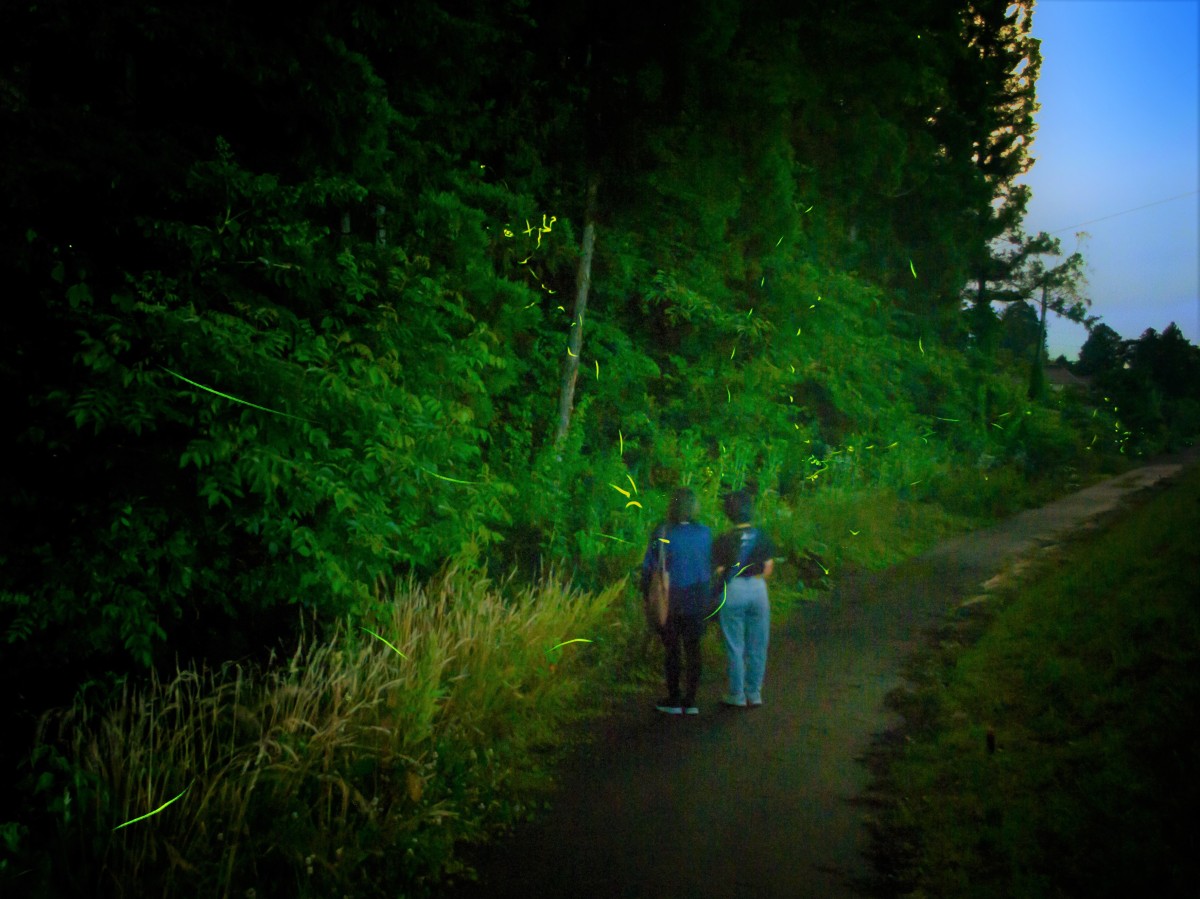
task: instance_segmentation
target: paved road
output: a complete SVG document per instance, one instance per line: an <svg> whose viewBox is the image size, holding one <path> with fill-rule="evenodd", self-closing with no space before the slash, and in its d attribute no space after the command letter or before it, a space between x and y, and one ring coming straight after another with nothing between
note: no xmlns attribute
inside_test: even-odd
<svg viewBox="0 0 1200 899"><path fill-rule="evenodd" d="M870 775L859 761L874 735L898 722L883 706L885 694L901 684L901 662L919 646L924 632L955 606L981 593L984 582L1003 577L1037 552L1118 508L1127 497L1173 476L1195 455L1165 458L984 530L945 542L924 555L883 572L856 575L842 581L827 601L804 607L773 633L763 708L751 711L725 711L714 705L720 690L720 672L706 672L699 718L665 718L652 710L653 695L601 725L601 738L572 759L564 770L558 799L541 820L520 829L510 841L487 849L478 861L483 884L458 889L452 899L570 897L617 899L792 899L855 896L854 884L869 875L861 807L851 801L865 790Z"/></svg>

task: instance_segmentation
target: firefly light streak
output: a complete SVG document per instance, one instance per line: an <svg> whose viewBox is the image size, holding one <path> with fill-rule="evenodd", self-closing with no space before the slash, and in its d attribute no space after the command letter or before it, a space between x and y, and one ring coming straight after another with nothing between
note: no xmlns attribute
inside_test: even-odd
<svg viewBox="0 0 1200 899"><path fill-rule="evenodd" d="M726 602L727 596L727 583L723 585L723 593L721 602L713 612L706 616L703 620L707 620L717 615Z"/></svg>
<svg viewBox="0 0 1200 899"><path fill-rule="evenodd" d="M545 651L547 655L555 650L567 645L574 643L591 643L595 641L584 638L574 638L560 643Z"/></svg>
<svg viewBox="0 0 1200 899"><path fill-rule="evenodd" d="M466 485L476 485L482 483L478 481L471 481L458 479L438 474L426 468L418 466L420 470L432 476L449 482Z"/></svg>
<svg viewBox="0 0 1200 899"><path fill-rule="evenodd" d="M114 828L114 832L132 824L150 817L160 812L184 795L190 787L190 785L179 794L166 802L158 808L146 814L139 817L123 823Z"/></svg>
<svg viewBox="0 0 1200 899"><path fill-rule="evenodd" d="M378 639L399 655L406 660L408 660L407 656L391 643L376 633L368 629L360 626L360 628Z"/></svg>
<svg viewBox="0 0 1200 899"><path fill-rule="evenodd" d="M312 423L312 420L262 406L243 400L194 381L172 370L162 367L166 372L188 384L233 402L248 406L252 408L289 418Z"/></svg>

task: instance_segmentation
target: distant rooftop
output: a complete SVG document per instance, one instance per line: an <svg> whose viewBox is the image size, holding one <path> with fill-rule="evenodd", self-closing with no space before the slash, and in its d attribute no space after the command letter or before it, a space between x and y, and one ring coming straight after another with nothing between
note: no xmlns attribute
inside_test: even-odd
<svg viewBox="0 0 1200 899"><path fill-rule="evenodd" d="M1075 375L1065 367L1055 364L1051 364L1046 367L1045 372L1047 381L1054 390L1060 391L1068 387L1084 390L1090 386L1092 379L1088 377Z"/></svg>

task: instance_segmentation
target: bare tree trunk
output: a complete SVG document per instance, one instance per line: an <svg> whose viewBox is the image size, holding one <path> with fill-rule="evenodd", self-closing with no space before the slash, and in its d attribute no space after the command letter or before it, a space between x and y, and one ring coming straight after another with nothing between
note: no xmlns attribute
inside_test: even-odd
<svg viewBox="0 0 1200 899"><path fill-rule="evenodd" d="M567 353L564 363L559 402L559 417L555 442L560 444L568 431L572 409L582 343L582 335L590 285L590 277L595 235L594 215L597 190L597 183L593 180L589 186L585 210L585 225L582 240L581 256L577 272L575 304Z"/></svg>
<svg viewBox="0 0 1200 899"><path fill-rule="evenodd" d="M1034 349L1034 355L1031 361L1030 379L1028 393L1029 398L1038 399L1045 391L1045 376L1043 366L1044 349L1046 337L1047 303L1047 285L1043 282L1041 291L1040 312L1040 320L1038 336L1038 340Z"/></svg>

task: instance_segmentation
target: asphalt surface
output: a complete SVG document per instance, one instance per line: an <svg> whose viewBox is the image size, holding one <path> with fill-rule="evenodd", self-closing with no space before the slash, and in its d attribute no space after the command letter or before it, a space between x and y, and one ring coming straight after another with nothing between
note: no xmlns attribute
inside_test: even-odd
<svg viewBox="0 0 1200 899"><path fill-rule="evenodd" d="M559 777L560 788L551 809L504 841L486 848L474 857L482 881L447 892L447 899L570 897L617 899L758 899L859 896L855 886L870 877L863 807L853 801L866 791L870 774L861 762L874 736L900 723L883 705L886 694L902 684L901 665L948 612L978 596L1066 537L1117 511L1131 496L1168 480L1197 457L1194 452L1164 458L995 525L948 541L919 557L882 572L853 575L841 581L828 599L799 609L786 624L774 622L762 709L743 711L720 708L721 672L708 671L701 689L699 717L668 718L653 711L654 694L597 725L598 739L571 757Z"/></svg>

